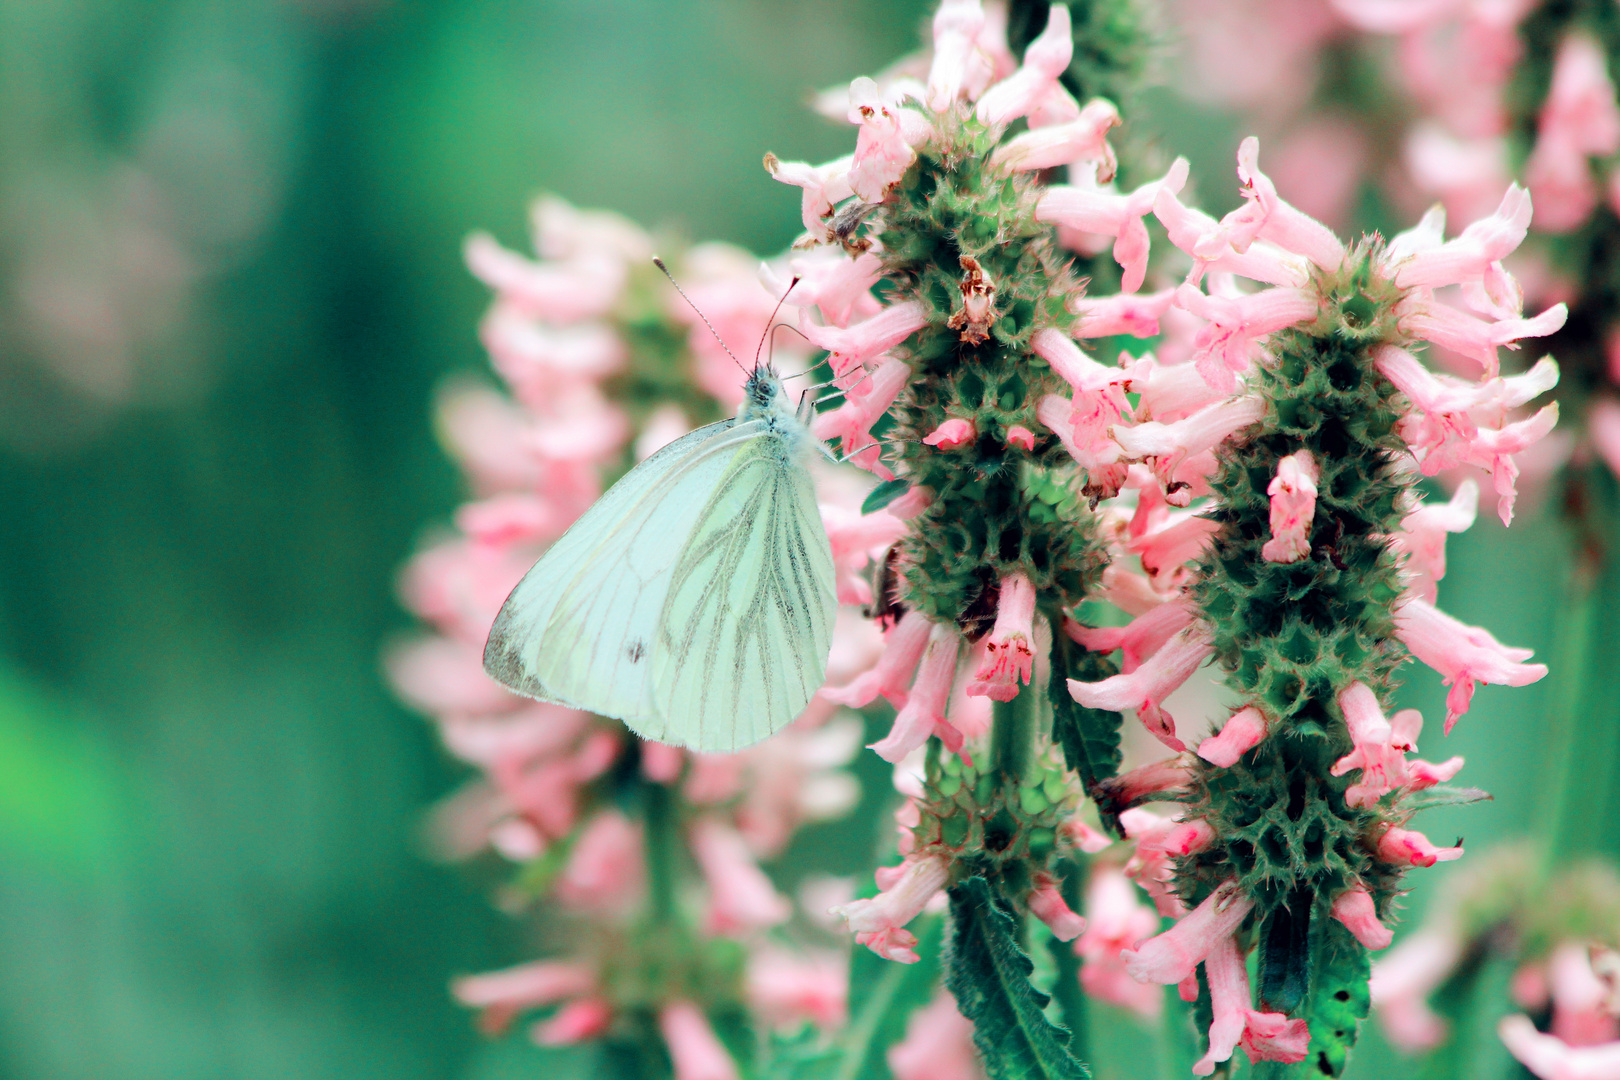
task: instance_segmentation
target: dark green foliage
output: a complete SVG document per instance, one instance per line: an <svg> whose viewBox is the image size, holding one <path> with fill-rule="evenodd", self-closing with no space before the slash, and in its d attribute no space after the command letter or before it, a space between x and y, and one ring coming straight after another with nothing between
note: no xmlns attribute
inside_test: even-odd
<svg viewBox="0 0 1620 1080"><path fill-rule="evenodd" d="M875 512L885 507L909 490L910 484L901 478L880 483L870 491L862 504L861 511L863 515Z"/></svg>
<svg viewBox="0 0 1620 1080"><path fill-rule="evenodd" d="M932 618L968 624L976 606L994 612L992 589L1008 574L1025 573L1046 605L1068 607L1080 602L1104 560L1088 511L1077 497L1072 465L1058 440L1035 419L1035 407L1045 395L1067 393L1067 385L1028 349L1033 333L1048 326L1065 331L1074 319L1064 303L1080 289L1048 226L1035 221L1036 182L1026 174L1006 174L985 167L995 136L967 114L923 149L882 210L885 275L897 299L916 298L928 311L929 323L903 346L915 377L892 411L901 442L899 476L934 492L934 501L917 519L903 546L908 603ZM975 264L994 287L993 313L981 327L964 326L963 278ZM978 434L972 443L949 451L925 445L920 440L949 419L970 420ZM1037 434L1032 451L1009 443L1009 431L1016 426Z"/></svg>
<svg viewBox="0 0 1620 1080"><path fill-rule="evenodd" d="M1343 1073L1363 1020L1367 1017L1370 1006L1368 988L1370 957L1353 937L1337 920L1318 920L1310 935L1309 971L1313 980L1301 1014L1310 1027L1309 1053L1305 1060L1296 1064L1266 1062L1255 1064L1255 1080L1274 1080L1337 1077Z"/></svg>
<svg viewBox="0 0 1620 1080"><path fill-rule="evenodd" d="M1048 692L1053 711L1053 739L1061 748L1068 767L1077 773L1088 792L1095 792L1099 784L1117 775L1121 762L1120 729L1124 719L1122 714L1085 707L1074 700L1067 687L1068 678L1091 683L1117 674L1117 666L1107 656L1089 651L1059 630L1053 634L1050 681ZM1117 819L1109 815L1104 820L1117 832Z"/></svg>
<svg viewBox="0 0 1620 1080"><path fill-rule="evenodd" d="M1031 985L1032 962L1017 940L1019 921L1004 898L994 892L982 878L973 877L950 889L952 919L947 983L964 1015L974 1023L974 1037L991 1080L1078 1080L1091 1076L1089 1072L1068 1050L1069 1033L1051 1022L1044 1012L1049 997Z"/></svg>

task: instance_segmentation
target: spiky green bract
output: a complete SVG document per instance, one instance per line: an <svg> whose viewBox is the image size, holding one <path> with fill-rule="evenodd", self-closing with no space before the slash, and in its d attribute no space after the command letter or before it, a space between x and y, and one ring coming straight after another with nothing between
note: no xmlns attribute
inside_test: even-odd
<svg viewBox="0 0 1620 1080"><path fill-rule="evenodd" d="M981 878L971 877L950 888L951 929L948 985L964 1015L974 1023L974 1037L991 1080L1083 1080L1091 1074L1068 1050L1069 1033L1051 1022L1044 1012L1049 997L1031 985L1032 962L1018 941L1019 922L1007 900Z"/></svg>
<svg viewBox="0 0 1620 1080"><path fill-rule="evenodd" d="M925 798L919 803L920 821L913 829L916 852L938 852L952 858L951 881L977 876L992 882L1005 897L1024 899L1037 872L1051 872L1059 855L1059 828L1076 810L1078 800L1055 757L1043 756L1032 762L1021 781L1012 782L989 769L980 769L959 757L932 754L925 779Z"/></svg>
<svg viewBox="0 0 1620 1080"><path fill-rule="evenodd" d="M1335 1076L1354 1036L1354 1025L1333 1027L1332 1045L1318 1041L1316 1013L1333 1012L1323 994L1363 995L1365 952L1331 917L1331 904L1347 887L1364 884L1385 916L1399 887L1399 869L1374 859L1369 843L1380 828L1411 815L1392 795L1373 807L1352 807L1344 795L1358 774L1331 776L1334 763L1353 749L1338 698L1353 683L1364 683L1385 704L1405 649L1395 637L1394 608L1403 593L1397 558L1387 545L1409 509L1411 479L1394 465L1406 448L1395 430L1405 402L1372 363L1371 348L1386 341L1405 345L1389 313L1401 292L1376 272L1380 242L1371 239L1351 253L1339 271L1317 275L1321 305L1314 321L1272 335L1269 360L1252 370L1247 389L1265 400L1265 418L1223 452L1212 486L1219 530L1200 565L1195 597L1230 686L1266 715L1270 735L1229 769L1195 762L1188 815L1205 818L1214 829L1215 843L1178 865L1178 889L1189 905L1198 903L1221 882L1232 878L1257 903L1248 931L1259 950L1258 1008L1312 1017L1312 1059L1323 1050ZM1270 562L1261 553L1270 535L1269 486L1283 457L1308 449L1320 472L1308 555L1293 563Z"/></svg>
<svg viewBox="0 0 1620 1080"><path fill-rule="evenodd" d="M1103 556L1091 515L1076 495L1072 464L1058 439L1035 420L1035 406L1044 395L1067 392L1067 385L1028 348L1034 332L1050 326L1066 332L1074 320L1065 303L1081 291L1049 228L1034 219L1038 185L1027 174L992 171L986 163L998 136L964 110L935 118L938 131L885 203L882 222L885 278L894 300L918 299L930 321L903 344L914 377L892 411L902 438L897 474L934 492L934 501L914 522L903 546L908 603L938 621L969 623L973 608L993 616L996 583L1014 572L1028 577L1048 615L1080 602L1100 570ZM975 261L994 289L992 315L980 329L963 323L965 258ZM969 420L977 433L974 442L950 451L923 444L921 440L949 419ZM1008 431L1017 426L1035 434L1033 451L1008 442Z"/></svg>
<svg viewBox="0 0 1620 1080"><path fill-rule="evenodd" d="M1331 777L1331 766L1352 748L1337 702L1338 694L1358 680L1384 697L1405 651L1395 637L1393 608L1403 589L1387 537L1399 530L1408 478L1396 472L1394 460L1405 448L1394 428L1401 411L1397 392L1372 364L1369 347L1396 336L1386 313L1399 292L1373 272L1370 245L1363 245L1337 274L1321 276L1322 310L1314 323L1274 334L1269 348L1275 360L1252 371L1249 390L1266 399L1266 417L1235 446L1225 451L1212 485L1220 528L1200 566L1195 595L1229 685L1267 716L1272 734L1229 770L1196 762L1192 814L1207 817L1222 842L1189 863L1186 873L1201 884L1193 902L1233 876L1266 916L1301 886L1325 904L1345 886L1374 872L1364 841L1380 812L1348 807L1343 796L1354 777ZM1291 564L1266 561L1260 551L1270 536L1268 487L1282 457L1308 449L1320 470L1309 556Z"/></svg>

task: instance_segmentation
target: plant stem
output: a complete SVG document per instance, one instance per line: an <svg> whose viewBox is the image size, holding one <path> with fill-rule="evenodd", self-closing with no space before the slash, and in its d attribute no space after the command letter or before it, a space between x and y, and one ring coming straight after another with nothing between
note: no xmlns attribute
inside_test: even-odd
<svg viewBox="0 0 1620 1080"><path fill-rule="evenodd" d="M1540 873L1542 877L1580 845L1576 834L1584 832L1575 804L1578 797L1585 805L1587 793L1577 791L1576 775L1581 771L1583 720L1592 665L1597 659L1593 653L1593 626L1598 576L1590 562L1577 553L1566 587L1564 603L1560 606L1555 640L1553 676L1557 681L1549 716L1548 751L1544 772L1542 812L1537 831L1542 839Z"/></svg>
<svg viewBox="0 0 1620 1080"><path fill-rule="evenodd" d="M1005 786L1018 787L1024 779L1034 758L1034 742L1039 720L1038 696L1034 687L1024 687L1010 702L994 702L990 754L992 766L1001 777Z"/></svg>
<svg viewBox="0 0 1620 1080"><path fill-rule="evenodd" d="M677 912L677 869L675 862L680 846L670 791L664 785L650 781L643 781L644 844L651 914L654 923L672 922Z"/></svg>

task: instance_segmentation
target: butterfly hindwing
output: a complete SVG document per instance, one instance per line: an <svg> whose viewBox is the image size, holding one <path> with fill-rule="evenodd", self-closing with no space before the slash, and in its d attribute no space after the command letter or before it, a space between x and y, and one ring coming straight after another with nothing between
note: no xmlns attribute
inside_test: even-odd
<svg viewBox="0 0 1620 1080"><path fill-rule="evenodd" d="M823 682L836 603L831 558L809 474L782 436L767 432L741 446L705 506L674 567L658 622L653 693L663 715L661 727L642 734L706 751L728 752L765 738L795 718Z"/></svg>

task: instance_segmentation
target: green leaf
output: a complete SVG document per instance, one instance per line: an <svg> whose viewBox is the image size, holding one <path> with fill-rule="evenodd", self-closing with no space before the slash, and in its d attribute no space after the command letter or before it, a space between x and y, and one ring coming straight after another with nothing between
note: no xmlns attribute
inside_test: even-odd
<svg viewBox="0 0 1620 1080"><path fill-rule="evenodd" d="M1402 809L1413 812L1443 805L1462 805L1493 800L1494 796L1482 789L1445 786L1437 786L1416 792L1402 799L1400 805Z"/></svg>
<svg viewBox="0 0 1620 1080"><path fill-rule="evenodd" d="M1033 963L1017 942L1018 921L981 877L965 880L949 891L952 920L951 950L946 981L961 1010L974 1024L974 1037L991 1080L1086 1080L1091 1072L1068 1052L1069 1032L1049 1021L1044 1011L1049 998L1030 984Z"/></svg>
<svg viewBox="0 0 1620 1080"><path fill-rule="evenodd" d="M1269 1062L1256 1063L1253 1074L1256 1080L1316 1080L1343 1075L1362 1022L1369 1014L1370 955L1340 923L1333 919L1315 919L1320 929L1311 934L1310 989L1301 1015L1307 1020L1310 1030L1310 1043L1306 1059L1296 1064Z"/></svg>
<svg viewBox="0 0 1620 1080"><path fill-rule="evenodd" d="M880 483L869 492L861 507L861 514L869 514L884 508L907 491L910 485L908 480L898 478Z"/></svg>
<svg viewBox="0 0 1620 1080"><path fill-rule="evenodd" d="M1068 767L1078 773L1087 791L1092 793L1098 784L1117 775L1121 764L1120 731L1123 717L1120 713L1088 708L1075 701L1069 692L1066 680L1097 681L1117 674L1117 667L1104 655L1090 652L1057 629L1053 634L1051 677L1048 692L1053 711L1053 738L1061 747Z"/></svg>

